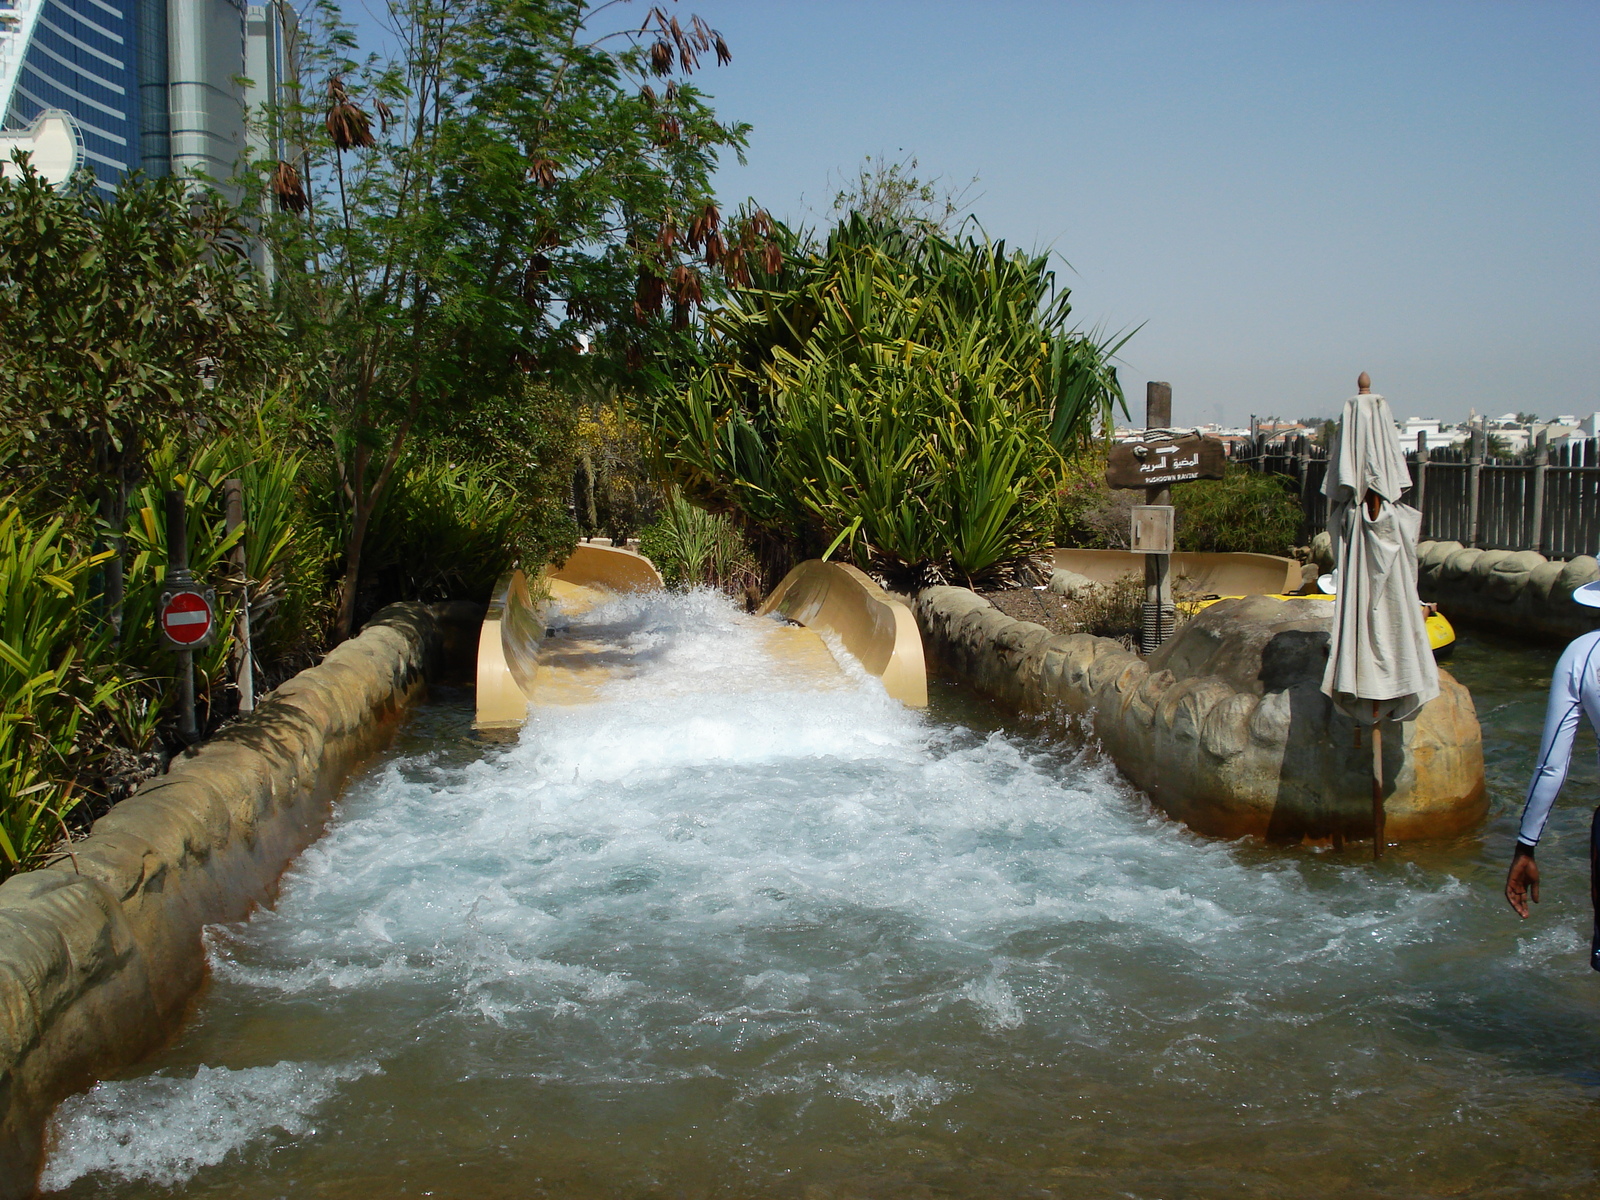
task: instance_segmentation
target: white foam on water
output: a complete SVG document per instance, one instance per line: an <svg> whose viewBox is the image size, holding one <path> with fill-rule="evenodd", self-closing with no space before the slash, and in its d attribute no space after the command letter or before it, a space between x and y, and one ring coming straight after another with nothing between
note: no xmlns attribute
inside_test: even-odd
<svg viewBox="0 0 1600 1200"><path fill-rule="evenodd" d="M1025 1016L1010 986L999 975L990 975L980 980L970 980L959 989L961 997L971 1003L978 1012L982 1023L992 1031L1010 1030L1023 1026Z"/></svg>
<svg viewBox="0 0 1600 1200"><path fill-rule="evenodd" d="M439 1078L553 1081L578 1089L665 1087L704 1077L732 1081L738 1093L845 1098L891 1121L907 1120L971 1091L966 1041L981 1060L999 1039L1027 1039L1031 1062L1147 1057L1202 1078L1212 1042L1272 1023L1291 1032L1359 1004L1409 947L1440 937L1465 889L1451 878L1242 854L1239 846L1201 840L1156 814L1099 760L1040 742L943 726L898 705L858 669L822 691L774 666L763 647L762 624L707 593L626 597L583 618L586 627L630 646L634 666L590 705L536 711L517 742L465 762L437 752L394 758L352 786L331 829L286 875L277 908L211 937L212 967L230 1002L314 1006L355 1056L418 1045ZM62 1111L52 1181L103 1169L176 1179L280 1130L298 1138L342 1075L291 1065L130 1082Z"/></svg>
<svg viewBox="0 0 1600 1200"><path fill-rule="evenodd" d="M292 1062L238 1070L201 1066L190 1079L162 1073L128 1081L104 1082L62 1104L52 1120L49 1140L54 1149L39 1182L43 1191L60 1190L92 1174L171 1187L188 1180L203 1168L216 1165L248 1146L278 1136L293 1138L310 1136L316 1131L312 1115L334 1095L339 1085L379 1071L378 1064L368 1061L331 1067Z"/></svg>
<svg viewBox="0 0 1600 1200"><path fill-rule="evenodd" d="M694 976L728 967L738 980L806 979L814 1003L837 1003L865 977L848 961L819 972L810 957L752 948L751 934L799 922L882 922L934 958L962 959L970 1002L1003 1029L1026 1021L1024 1006L993 973L992 955L966 952L1039 925L1076 926L1102 943L1149 955L1182 955L1190 972L1252 973L1293 961L1311 970L1380 957L1433 933L1459 885L1419 880L1362 891L1359 904L1337 893L1312 895L1297 863L1241 865L1233 846L1200 840L1153 813L1103 765L1039 749L1002 734L981 737L929 723L861 676L829 692L761 684L766 659L753 620L708 594L626 597L584 618L640 651L644 665L592 705L536 711L516 745L463 766L433 767L425 756L390 762L353 794L338 825L293 870L277 913L238 934L258 952L241 961L225 939L214 953L219 970L254 986L308 994L447 984L464 1010L503 1013L601 1001L627 1007L666 998L709 1005ZM767 996L730 995L726 1007L797 1003L792 980ZM616 939L633 940L633 954L608 953ZM607 966L574 962L597 949Z"/></svg>

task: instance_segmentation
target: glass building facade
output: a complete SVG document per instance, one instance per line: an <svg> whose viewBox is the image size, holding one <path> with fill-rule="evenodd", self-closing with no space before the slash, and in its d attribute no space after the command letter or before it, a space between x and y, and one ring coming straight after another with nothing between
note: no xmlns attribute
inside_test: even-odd
<svg viewBox="0 0 1600 1200"><path fill-rule="evenodd" d="M60 109L72 114L82 138L81 156L101 187L112 191L125 173L139 165L139 90L135 56L137 52L136 15L129 0L28 0L14 8L13 29L6 31L18 44L12 45L10 71L14 76L5 124L12 129L28 125L45 109Z"/></svg>
<svg viewBox="0 0 1600 1200"><path fill-rule="evenodd" d="M80 156L102 189L114 190L124 175L136 169L152 175L200 173L222 186L250 148L259 156L279 157L279 139L259 120L247 131L246 112L277 98L286 81L294 21L293 10L282 0L247 7L243 0L0 0L0 110L6 130L25 129L45 110L63 110L73 118L81 141Z"/></svg>

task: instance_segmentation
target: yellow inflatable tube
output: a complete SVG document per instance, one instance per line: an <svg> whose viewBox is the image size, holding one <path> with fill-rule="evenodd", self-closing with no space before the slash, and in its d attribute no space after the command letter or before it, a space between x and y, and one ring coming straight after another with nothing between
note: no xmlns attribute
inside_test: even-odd
<svg viewBox="0 0 1600 1200"><path fill-rule="evenodd" d="M1425 628L1429 638L1430 646L1436 657L1447 657L1453 649L1456 637L1453 627L1445 616L1430 605L1424 604ZM1198 612L1222 599L1231 599L1239 597L1213 597L1205 600L1190 602L1180 602L1180 606L1192 614ZM1311 593L1306 595L1276 594L1271 597L1279 600L1304 599L1333 601L1334 595L1322 593Z"/></svg>

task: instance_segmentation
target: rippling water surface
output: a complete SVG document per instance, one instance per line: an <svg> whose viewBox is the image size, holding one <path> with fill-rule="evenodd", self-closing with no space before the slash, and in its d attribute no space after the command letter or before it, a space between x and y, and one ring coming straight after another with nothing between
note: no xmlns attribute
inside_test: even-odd
<svg viewBox="0 0 1600 1200"><path fill-rule="evenodd" d="M927 716L904 711L865 678L823 693L764 688L760 644L748 619L708 595L619 601L604 617L647 652L648 669L591 707L541 713L512 747L474 743L465 701L435 703L346 797L329 832L287 876L277 909L212 933L213 983L179 1041L157 1059L62 1106L44 1184L72 1196L297 1197L1118 1197L1595 1195L1600 1189L1600 978L1587 971L1585 824L1596 781L1589 738L1541 856L1548 883L1536 918L1519 926L1498 893L1554 653L1465 640L1453 668L1473 689L1486 726L1494 813L1483 837L1367 859L1201 840L1160 816L1104 767L1027 724L999 727L982 706L944 689Z"/></svg>

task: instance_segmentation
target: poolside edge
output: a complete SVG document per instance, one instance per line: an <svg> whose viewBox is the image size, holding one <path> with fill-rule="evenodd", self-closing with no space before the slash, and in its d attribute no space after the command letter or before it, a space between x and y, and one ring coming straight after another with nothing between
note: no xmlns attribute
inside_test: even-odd
<svg viewBox="0 0 1600 1200"><path fill-rule="evenodd" d="M384 609L354 637L265 697L255 712L183 757L96 822L90 835L38 870L16 875L0 886L0 1200L31 1195L42 1160L47 1117L62 1099L146 1055L176 1030L206 974L202 927L240 919L271 895L285 867L320 833L333 800L352 770L391 739L400 717L422 694L458 613L455 605L401 604Z"/></svg>

